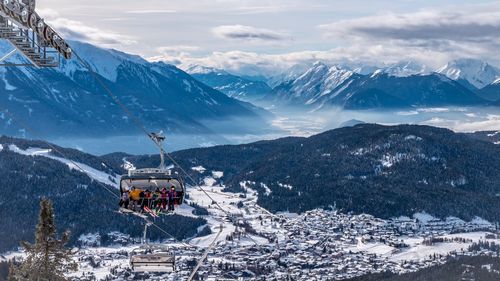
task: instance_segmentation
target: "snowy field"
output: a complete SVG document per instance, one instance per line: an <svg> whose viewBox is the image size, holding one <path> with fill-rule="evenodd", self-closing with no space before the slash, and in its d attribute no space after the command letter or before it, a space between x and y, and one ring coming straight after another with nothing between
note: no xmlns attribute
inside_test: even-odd
<svg viewBox="0 0 500 281"><path fill-rule="evenodd" d="M436 238L461 238L472 241L466 243L450 242L439 243L429 246L424 245L424 238L403 238L403 241L410 246L409 248L402 250L380 243L362 243L360 240L355 247L348 248L345 250L356 252L363 252L371 254L376 254L382 257L387 258L391 261L399 262L404 261L423 261L434 255L446 255L455 252L459 253L468 249L474 242L485 241L486 234L492 234L488 232L474 232L470 233L463 233L446 235L435 237ZM500 244L500 239L490 239L487 241Z"/></svg>

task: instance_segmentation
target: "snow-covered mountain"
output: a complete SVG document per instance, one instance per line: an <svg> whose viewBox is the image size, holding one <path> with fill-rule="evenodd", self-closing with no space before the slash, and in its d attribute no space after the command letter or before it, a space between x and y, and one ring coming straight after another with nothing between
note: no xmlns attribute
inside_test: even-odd
<svg viewBox="0 0 500 281"><path fill-rule="evenodd" d="M227 118L231 116L240 117L259 118L258 109L227 96L222 93L207 86L176 67L163 63L151 63L139 57L114 50L109 50L78 42L70 42L71 46L79 56L92 66L104 82L132 112L138 116L152 130L163 130L171 132L196 132L201 133L210 131L198 121L205 120ZM17 116L23 117L28 124L34 127L43 128L44 135L66 135L70 134L89 135L121 135L136 131L128 117L103 90L76 58L67 61L63 60L60 68L53 69L19 68L1 68L0 73L0 103ZM13 132L19 130L10 121L0 119L0 127L3 133ZM2 49L9 49L7 42L1 42ZM12 60L23 60L18 55Z"/></svg>
<svg viewBox="0 0 500 281"><path fill-rule="evenodd" d="M273 93L269 96L273 99L292 104L301 104L310 105L314 104L325 97L327 95L331 94L333 90L337 88L345 82L355 74L353 71L336 66L331 67L321 62L317 62L310 68L296 79L284 83L275 88Z"/></svg>
<svg viewBox="0 0 500 281"><path fill-rule="evenodd" d="M414 75L424 75L432 73L427 66L418 63L413 61L403 61L388 66L380 69L382 72L387 74L391 76L400 77L408 77Z"/></svg>
<svg viewBox="0 0 500 281"><path fill-rule="evenodd" d="M272 93L265 98L275 103L309 107L316 110L333 106L338 106L349 109L388 108L418 106L463 105L474 105L487 103L474 93L457 82L437 73L425 74L426 68L416 64L406 63L383 69L380 69L369 75L361 75L350 70L336 66L330 67L322 63L317 63L296 79L282 84L274 89Z"/></svg>
<svg viewBox="0 0 500 281"><path fill-rule="evenodd" d="M188 69L187 72L196 79L209 86L224 93L230 97L245 101L254 101L260 99L273 90L264 82L251 80L231 74L223 70L196 65Z"/></svg>
<svg viewBox="0 0 500 281"><path fill-rule="evenodd" d="M497 68L491 65L486 62L474 59L458 59L450 62L446 65L435 71L445 75L451 79L455 80L469 83L479 90L491 84L500 77L500 69Z"/></svg>
<svg viewBox="0 0 500 281"><path fill-rule="evenodd" d="M287 82L295 79L300 76L311 67L311 65L299 64L297 64L283 72L268 78L267 80L267 84L273 88L274 88L285 82Z"/></svg>

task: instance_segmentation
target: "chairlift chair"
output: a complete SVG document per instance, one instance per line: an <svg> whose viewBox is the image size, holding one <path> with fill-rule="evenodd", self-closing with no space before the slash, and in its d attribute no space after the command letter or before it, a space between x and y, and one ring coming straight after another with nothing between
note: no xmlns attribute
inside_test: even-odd
<svg viewBox="0 0 500 281"><path fill-rule="evenodd" d="M130 264L133 271L139 273L168 273L175 272L176 267L175 262L175 256L167 247L145 245L141 247L133 250L130 257Z"/></svg>
<svg viewBox="0 0 500 281"><path fill-rule="evenodd" d="M122 175L120 182L120 190L126 190L130 191L133 188L144 190L149 190L154 192L157 188L161 190L165 187L169 192L174 186L177 196L175 199L175 205L181 205L184 203L185 191L185 187L183 179L176 175L172 175L170 168L165 166L165 153L162 144L165 138L160 132L159 134L153 133L148 136L157 144L160 149L161 162L159 168L150 168L131 170L129 170L127 175Z"/></svg>

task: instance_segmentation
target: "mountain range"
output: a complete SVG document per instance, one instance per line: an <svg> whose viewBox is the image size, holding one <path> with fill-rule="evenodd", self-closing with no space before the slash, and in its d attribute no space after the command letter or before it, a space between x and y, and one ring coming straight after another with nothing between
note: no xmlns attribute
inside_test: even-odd
<svg viewBox="0 0 500 281"><path fill-rule="evenodd" d="M470 87L471 84L473 89L481 89L491 84L496 80L500 78L500 69L497 68L483 61L471 59L461 59L452 61L435 72L443 74L452 79L461 82L465 85Z"/></svg>
<svg viewBox="0 0 500 281"><path fill-rule="evenodd" d="M161 130L174 133L208 133L212 130L203 121L227 119L233 117L259 119L264 110L232 98L200 82L178 68L161 62L155 63L148 62L140 57L113 50L102 49L92 45L78 42L70 42L74 51L93 68L101 80L109 87L122 103L152 130ZM48 69L41 69L25 67L11 68L1 68L0 73L0 105L32 127L39 128L44 136L68 136L125 135L138 130L131 125L133 122L107 94L75 56L69 61L62 60L60 68ZM19 128L7 117L2 115L0 126L3 133L15 133ZM15 56L8 62L22 62L23 58ZM2 42L1 49L8 50L7 43Z"/></svg>
<svg viewBox="0 0 500 281"><path fill-rule="evenodd" d="M273 90L265 82L252 80L246 78L233 75L223 70L220 70L213 68L199 66L195 66L188 69L187 73L201 82L213 88L222 92L230 97L245 101L254 102L257 100L261 99L268 94Z"/></svg>
<svg viewBox="0 0 500 281"><path fill-rule="evenodd" d="M201 81L222 91L231 96L255 97L252 102L272 104L276 106L290 105L304 107L315 110L322 109L327 109L331 106L341 107L347 109L399 108L405 107L496 105L500 100L500 70L484 61L469 59L457 59L438 69L433 70L427 66L411 61L404 61L382 67L366 65L335 65L331 66L321 62L316 62L312 66L298 65L281 74L268 78L267 83L273 87L271 93L261 80L257 82L250 79L245 79L221 70L217 70L200 66L191 67L188 71Z"/></svg>
<svg viewBox="0 0 500 281"><path fill-rule="evenodd" d="M432 106L457 105L483 105L489 103L459 83L440 74L434 73L423 75L394 75L394 67L392 74L379 70L370 75L362 75L350 70L336 66L330 67L321 63L316 63L306 72L294 80L283 83L274 89L266 98L272 103L305 106L316 110L328 108L330 106L337 106L347 109L400 108L415 106L427 107Z"/></svg>

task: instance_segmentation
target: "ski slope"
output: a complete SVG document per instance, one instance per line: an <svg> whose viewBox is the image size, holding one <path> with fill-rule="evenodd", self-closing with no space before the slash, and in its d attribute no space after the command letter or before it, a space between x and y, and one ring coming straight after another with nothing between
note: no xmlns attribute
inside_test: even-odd
<svg viewBox="0 0 500 281"><path fill-rule="evenodd" d="M73 170L77 170L87 175L92 179L109 186L116 187L119 181L119 177L111 175L91 167L85 164L76 162L71 160L59 157L52 155L52 149L33 148L29 148L25 150L21 149L17 146L11 143L8 147L10 151L23 155L27 156L38 157L45 157L54 160L58 161L68 166L69 169Z"/></svg>

